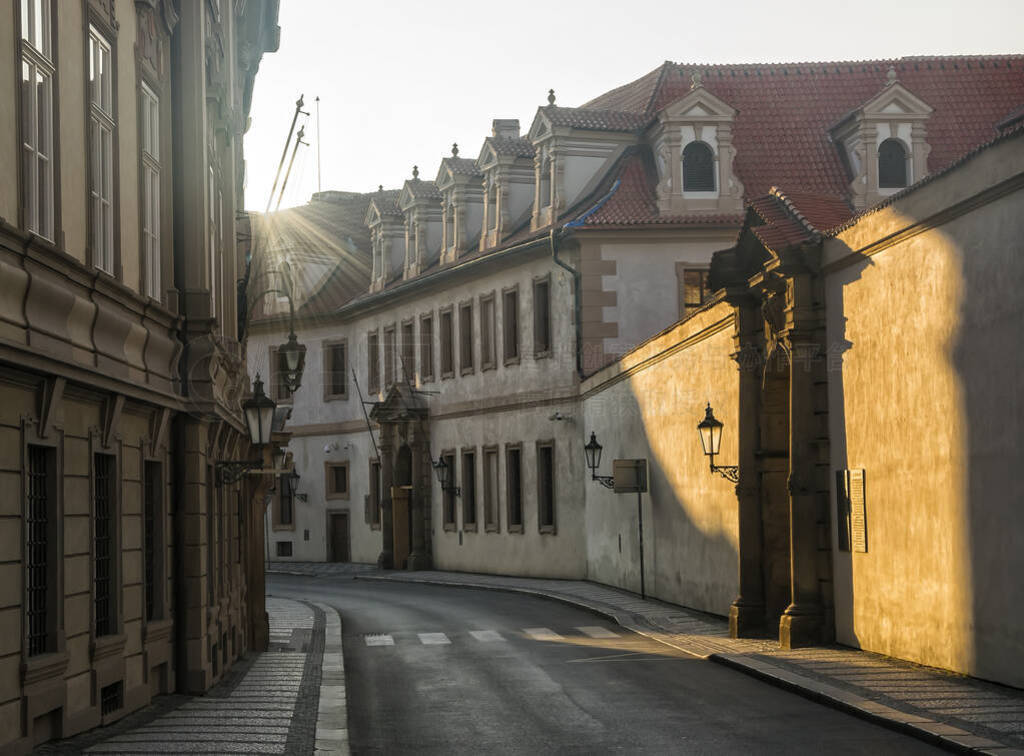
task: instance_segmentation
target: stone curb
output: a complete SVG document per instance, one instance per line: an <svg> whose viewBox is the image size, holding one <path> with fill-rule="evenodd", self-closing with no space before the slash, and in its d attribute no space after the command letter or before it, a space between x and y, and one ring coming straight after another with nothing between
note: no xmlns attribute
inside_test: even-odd
<svg viewBox="0 0 1024 756"><path fill-rule="evenodd" d="M325 613L325 640L321 671L321 681L315 739L315 753L350 755L347 721L347 695L342 644L342 625L340 615L333 607L320 603L314 604Z"/></svg>
<svg viewBox="0 0 1024 756"><path fill-rule="evenodd" d="M589 611L609 619L626 629L696 657L724 665L809 699L908 735L953 752L991 754L995 756L1024 756L1024 751L971 733L953 726L899 710L804 676L793 673L763 661L748 659L738 655L700 652L651 633L666 631L641 616L614 612L611 607L594 604L579 598L551 591L522 587L437 579L412 579L397 575L379 575L367 574L356 576L360 580L412 583L520 593L557 601Z"/></svg>

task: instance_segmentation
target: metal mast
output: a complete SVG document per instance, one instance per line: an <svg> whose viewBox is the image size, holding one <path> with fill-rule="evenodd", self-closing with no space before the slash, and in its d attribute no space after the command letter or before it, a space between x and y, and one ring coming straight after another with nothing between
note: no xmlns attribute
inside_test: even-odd
<svg viewBox="0 0 1024 756"><path fill-rule="evenodd" d="M269 212L273 199L288 150L299 114L310 115L302 109L304 102L303 95L301 95L295 104L295 110L289 131L273 184L264 213Z"/></svg>

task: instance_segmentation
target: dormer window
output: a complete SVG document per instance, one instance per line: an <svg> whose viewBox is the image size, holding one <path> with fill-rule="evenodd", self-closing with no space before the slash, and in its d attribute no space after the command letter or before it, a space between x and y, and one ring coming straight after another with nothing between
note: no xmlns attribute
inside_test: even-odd
<svg viewBox="0 0 1024 756"><path fill-rule="evenodd" d="M714 192L716 188L715 175L715 157L712 149L707 143L700 141L692 141L683 148L682 158L683 188L684 192Z"/></svg>
<svg viewBox="0 0 1024 756"><path fill-rule="evenodd" d="M900 140L893 138L887 138L878 147L878 165L879 187L885 189L905 188L908 184L908 152Z"/></svg>

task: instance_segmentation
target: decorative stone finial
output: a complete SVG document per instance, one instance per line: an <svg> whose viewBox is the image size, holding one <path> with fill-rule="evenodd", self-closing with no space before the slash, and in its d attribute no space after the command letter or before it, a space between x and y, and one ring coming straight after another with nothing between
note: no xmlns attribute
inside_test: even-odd
<svg viewBox="0 0 1024 756"><path fill-rule="evenodd" d="M695 72L691 74L691 90L702 86L702 76L699 72Z"/></svg>
<svg viewBox="0 0 1024 756"><path fill-rule="evenodd" d="M381 183L378 187L378 189L379 193L383 193L383 186Z"/></svg>
<svg viewBox="0 0 1024 756"><path fill-rule="evenodd" d="M890 86L897 82L897 75L895 67L891 65L888 70L887 75L887 79L886 86Z"/></svg>
<svg viewBox="0 0 1024 756"><path fill-rule="evenodd" d="M414 165L412 171L412 175L414 180L418 180L419 173L418 166Z"/></svg>
<svg viewBox="0 0 1024 756"><path fill-rule="evenodd" d="M553 89L549 89L547 100L550 105L554 105L556 100L555 93Z"/></svg>
<svg viewBox="0 0 1024 756"><path fill-rule="evenodd" d="M454 157L458 157L459 151L459 149L457 143L453 143L452 148L452 156Z"/></svg>

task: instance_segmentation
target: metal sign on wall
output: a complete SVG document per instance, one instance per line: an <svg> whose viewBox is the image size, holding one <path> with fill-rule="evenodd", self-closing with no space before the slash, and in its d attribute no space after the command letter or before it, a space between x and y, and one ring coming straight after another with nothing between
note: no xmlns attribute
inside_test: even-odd
<svg viewBox="0 0 1024 756"><path fill-rule="evenodd" d="M613 463L613 480L615 493L643 493L647 491L647 459L615 459Z"/></svg>
<svg viewBox="0 0 1024 756"><path fill-rule="evenodd" d="M837 495L837 508L838 538L840 550L867 553L865 469L845 469L836 471Z"/></svg>

